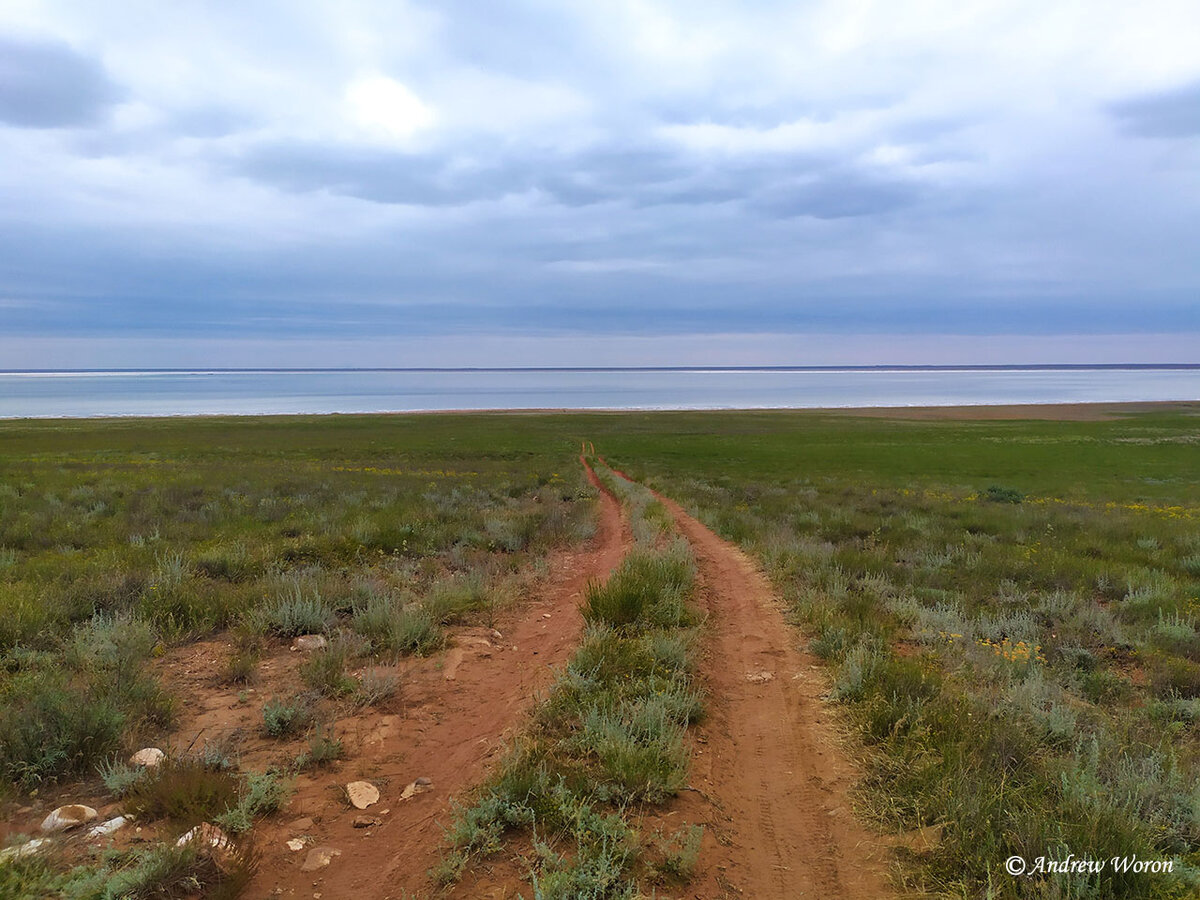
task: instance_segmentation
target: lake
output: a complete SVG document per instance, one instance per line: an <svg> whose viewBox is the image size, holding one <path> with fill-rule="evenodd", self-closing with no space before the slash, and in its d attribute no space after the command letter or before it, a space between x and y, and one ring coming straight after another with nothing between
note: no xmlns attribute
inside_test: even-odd
<svg viewBox="0 0 1200 900"><path fill-rule="evenodd" d="M364 413L368 412L561 408L646 410L666 409L801 408L1200 400L1200 367L1154 367L734 369L273 370L0 372L0 417L160 416L164 415Z"/></svg>

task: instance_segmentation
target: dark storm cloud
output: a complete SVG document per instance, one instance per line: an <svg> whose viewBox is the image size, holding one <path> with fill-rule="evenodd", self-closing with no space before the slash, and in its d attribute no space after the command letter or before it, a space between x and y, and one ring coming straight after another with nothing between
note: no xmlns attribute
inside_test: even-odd
<svg viewBox="0 0 1200 900"><path fill-rule="evenodd" d="M110 81L102 65L96 60L80 54L66 44L49 41L26 41L0 35L0 121L16 126L32 128L53 128L90 125L99 122L107 110L120 97L120 91Z"/></svg>
<svg viewBox="0 0 1200 900"><path fill-rule="evenodd" d="M1200 135L1200 81L1174 89L1127 99L1109 106L1109 110L1124 131L1140 137L1177 138Z"/></svg>

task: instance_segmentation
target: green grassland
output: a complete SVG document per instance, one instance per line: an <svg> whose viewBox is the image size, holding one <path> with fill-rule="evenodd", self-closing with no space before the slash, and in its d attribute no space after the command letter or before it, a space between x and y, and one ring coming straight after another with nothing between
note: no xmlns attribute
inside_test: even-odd
<svg viewBox="0 0 1200 900"><path fill-rule="evenodd" d="M280 698L263 723L286 729L311 696L346 691L337 654L422 652L437 645L443 623L485 614L508 579L534 567L548 548L586 537L592 507L575 458L585 437L614 465L685 503L720 533L758 555L815 652L829 662L833 698L860 737L865 763L862 809L892 831L934 826L941 839L904 862L909 888L958 896L1042 897L1189 896L1200 864L1200 410L1181 407L1095 421L915 421L800 412L226 418L2 423L0 429L0 781L16 792L87 773L136 739L168 728L174 701L146 671L145 658L215 630L233 628L246 658L231 661L231 680L251 671L260 642L321 630L338 639L293 698ZM1128 854L1175 859L1176 874L1011 878L1001 868L1006 856L1066 856L1103 858ZM595 770L596 760L571 758L566 738L589 713L589 694L563 690L547 708L539 759L571 771ZM598 618L619 615L628 598L596 596ZM565 859L544 872L564 885L578 876L578 866ZM585 792L551 800L595 805ZM458 849L478 851L465 831ZM604 728L626 728L622 713ZM328 752L317 734L312 753Z"/></svg>

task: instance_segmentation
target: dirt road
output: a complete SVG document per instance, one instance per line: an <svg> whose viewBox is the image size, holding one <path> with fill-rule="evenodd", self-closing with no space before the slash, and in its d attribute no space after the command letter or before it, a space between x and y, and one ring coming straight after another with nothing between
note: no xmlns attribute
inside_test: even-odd
<svg viewBox="0 0 1200 900"><path fill-rule="evenodd" d="M708 717L699 728L690 784L696 790L682 797L680 813L688 820L709 822L698 871L685 896L701 898L752 897L756 900L796 900L800 898L875 898L892 896L885 873L888 846L854 819L848 794L857 774L841 745L840 736L821 697L828 687L815 659L798 648L798 632L786 623L771 585L740 549L721 539L672 500L660 497L693 549L699 568L699 601L708 614L702 674L708 691Z"/></svg>

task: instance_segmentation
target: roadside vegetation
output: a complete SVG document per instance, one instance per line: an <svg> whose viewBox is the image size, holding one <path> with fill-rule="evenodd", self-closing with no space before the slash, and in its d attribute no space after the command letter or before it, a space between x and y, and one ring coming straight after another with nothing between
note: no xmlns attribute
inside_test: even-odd
<svg viewBox="0 0 1200 900"><path fill-rule="evenodd" d="M596 463L599 478L623 501L629 513L637 545L605 583L589 585L583 607L585 639L536 711L532 723L470 805L458 808L448 834L449 847L438 875L446 884L458 880L470 866L506 850L518 856L537 898L637 897L643 884L685 882L698 857L701 834L699 826L686 826L656 840L642 833L639 821L686 785L690 758L686 729L702 715L704 698L693 673L697 615L690 602L696 572L688 544L674 534L668 515L643 486L631 485Z"/></svg>
<svg viewBox="0 0 1200 900"><path fill-rule="evenodd" d="M169 736L185 709L160 678L164 663L197 639L220 634L230 653L219 676L236 691L261 682L260 666L303 634L325 638L286 690L245 695L264 734L278 738L288 760L272 771L242 772L235 748L176 748L176 757L201 759L201 785L224 784L204 813L218 818L252 872L251 825L272 806L247 799L273 778L271 794L342 756L338 716L402 694L385 669L398 655L435 653L457 622L485 623L537 573L548 550L589 536L593 496L573 460L584 433L621 469L689 505L711 528L755 553L787 601L813 652L829 665L830 697L860 736L865 763L860 810L903 838L902 876L909 891L961 897L1187 897L1200 889L1200 421L1195 407L1096 421L925 421L797 412L332 417L3 423L0 427L0 811L84 791L140 803L152 786L123 764L129 751ZM451 881L489 857L520 855L537 897L672 893L695 861L700 831L687 827L657 839L640 822L687 779L686 727L703 709L691 662L697 631L689 599L691 563L654 498L599 468L600 476L630 509L638 547L616 576L589 592L585 641L496 775L454 819L443 875ZM241 863L218 863L203 846L166 841L86 858L48 851L0 864L0 896L168 896L172 885L206 885L210 896L235 895ZM1062 857L1172 859L1171 876L1124 873L1013 878L1003 871L1008 855ZM163 814L154 827L176 832L190 817Z"/></svg>
<svg viewBox="0 0 1200 900"><path fill-rule="evenodd" d="M914 836L902 860L903 886L910 891L950 896L1095 898L1196 896L1200 882L1200 469L1191 461L1165 472L1160 461L1200 439L1200 419L1135 417L1110 423L893 423L813 416L811 433L728 439L725 452L673 453L669 465L651 452L610 458L692 507L711 527L755 553L775 582L815 653L831 668L830 700L843 708L861 737L868 766L859 794L861 810L889 830ZM1171 874L1120 872L1010 876L1003 869L1007 857L1066 859L1171 859ZM822 460L840 450L855 471L839 472ZM971 460L960 474L946 466L947 455ZM1052 461L1042 455L1047 443L1062 449Z"/></svg>
<svg viewBox="0 0 1200 900"><path fill-rule="evenodd" d="M317 770L343 755L336 719L361 708L389 703L402 689L387 667L403 655L434 653L445 645L448 627L468 623L487 625L537 577L550 550L584 541L594 529L592 491L574 460L569 439L531 450L432 420L424 432L391 417L365 419L279 419L6 423L0 431L0 804L9 811L24 803L98 794L100 776L127 808L169 823L172 834L198 823L172 803L187 802L187 790L218 792L191 810L236 837L269 811L259 800L267 775L238 772L236 747L219 766L186 753L149 780L121 763L139 746L167 746L186 697L173 696L158 664L197 640L223 634L230 651L222 676L227 685L253 685L262 661L302 636L319 636L320 647L304 654L294 687L283 696L261 696L263 734L303 745L289 771ZM146 885L190 878L210 863L205 851L177 847L180 853L140 849L74 871L74 860L47 851L1 867L0 878L24 885L25 895L0 880L0 895L89 897L93 881L145 878ZM232 882L228 871L210 884Z"/></svg>

